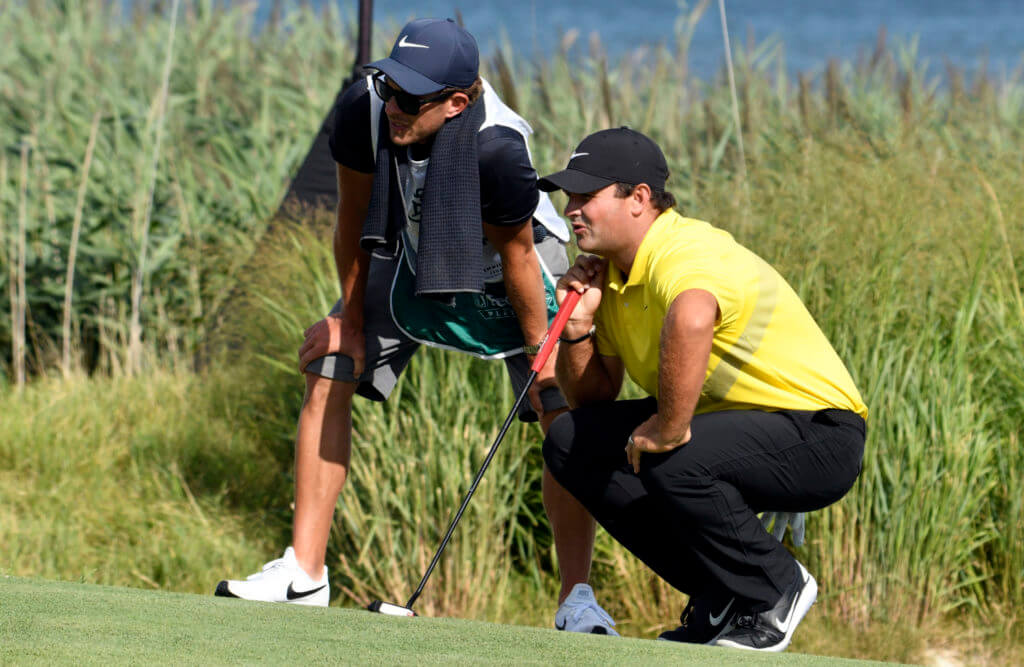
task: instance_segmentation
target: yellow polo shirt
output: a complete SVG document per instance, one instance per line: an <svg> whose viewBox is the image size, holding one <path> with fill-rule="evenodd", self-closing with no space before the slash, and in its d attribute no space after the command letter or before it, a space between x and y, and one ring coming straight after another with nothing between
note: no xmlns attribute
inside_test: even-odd
<svg viewBox="0 0 1024 667"><path fill-rule="evenodd" d="M621 358L630 377L647 392L657 398L661 328L668 309L678 295L689 289L704 289L716 297L721 315L716 324L710 359L696 413L736 409L793 410L845 409L867 417L867 407L842 361L792 288L768 263L736 242L730 234L702 221L682 217L672 209L659 216L645 235L626 281L616 267L610 265L606 274L602 300L595 317L597 350L602 354Z"/></svg>

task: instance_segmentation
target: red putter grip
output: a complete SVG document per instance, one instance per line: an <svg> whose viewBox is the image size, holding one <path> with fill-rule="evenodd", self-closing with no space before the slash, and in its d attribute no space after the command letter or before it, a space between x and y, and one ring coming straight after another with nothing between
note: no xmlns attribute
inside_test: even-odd
<svg viewBox="0 0 1024 667"><path fill-rule="evenodd" d="M531 367L531 371L538 372L543 368L561 333L570 316L582 295L574 290L569 290L558 311L548 331Z"/></svg>

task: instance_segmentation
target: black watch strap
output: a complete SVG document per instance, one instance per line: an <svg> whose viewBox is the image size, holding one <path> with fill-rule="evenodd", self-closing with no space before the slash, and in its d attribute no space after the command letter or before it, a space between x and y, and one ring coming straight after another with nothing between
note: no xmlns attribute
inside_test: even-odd
<svg viewBox="0 0 1024 667"><path fill-rule="evenodd" d="M596 332L596 325L592 325L590 329L584 334L576 338L568 339L561 337L559 339L560 342L569 345L579 343L593 336Z"/></svg>

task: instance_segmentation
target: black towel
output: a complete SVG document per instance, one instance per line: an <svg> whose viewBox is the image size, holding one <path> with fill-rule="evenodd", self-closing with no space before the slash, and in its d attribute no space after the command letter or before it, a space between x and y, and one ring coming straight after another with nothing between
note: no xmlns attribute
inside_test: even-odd
<svg viewBox="0 0 1024 667"><path fill-rule="evenodd" d="M424 187L424 197L416 264L416 296L448 300L457 292L483 293L482 234L477 134L486 114L482 98L459 115L446 121L435 137ZM397 250L399 233L405 223L405 210L395 172L394 147L390 141L386 118L380 123L374 183L360 244L366 250L394 254Z"/></svg>

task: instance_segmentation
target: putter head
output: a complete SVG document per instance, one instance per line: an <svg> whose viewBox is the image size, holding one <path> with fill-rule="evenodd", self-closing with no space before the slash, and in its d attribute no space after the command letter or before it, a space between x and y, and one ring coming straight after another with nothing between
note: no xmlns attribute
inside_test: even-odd
<svg viewBox="0 0 1024 667"><path fill-rule="evenodd" d="M379 600L375 600L366 607L371 612L381 613L387 615L405 617L413 617L417 615L412 609L392 604Z"/></svg>

